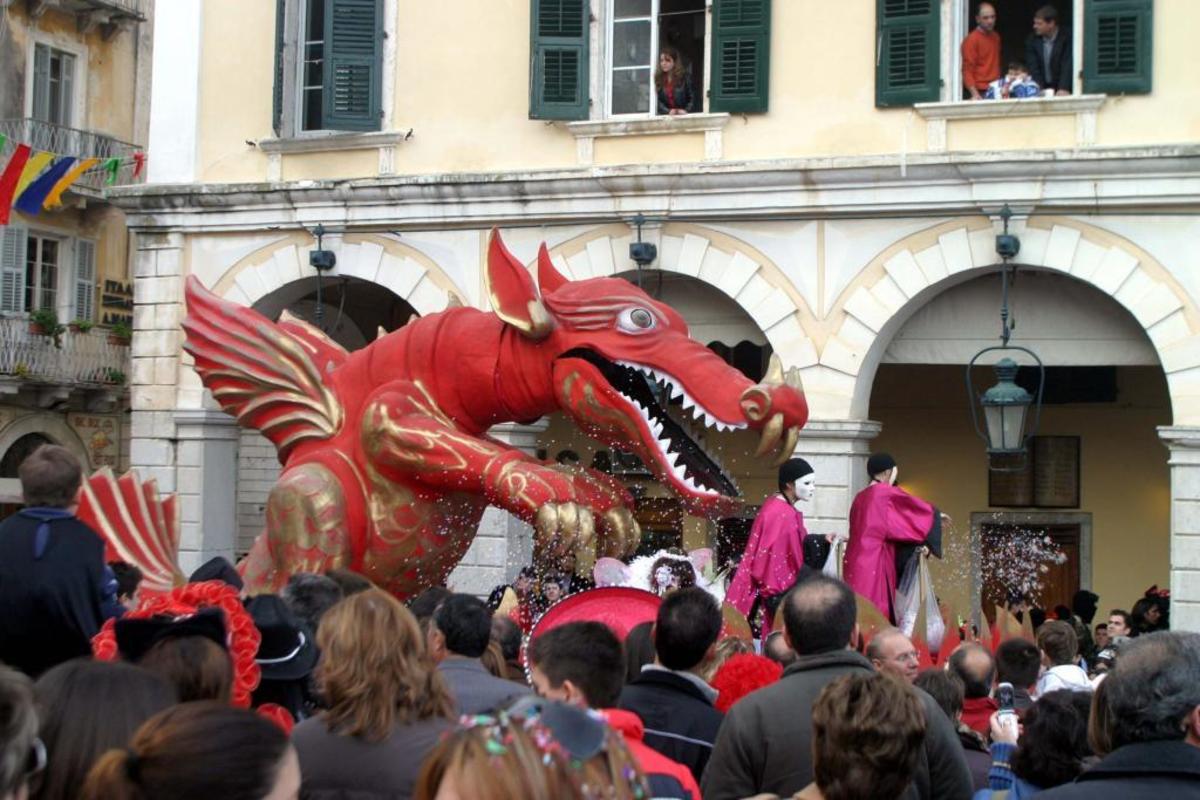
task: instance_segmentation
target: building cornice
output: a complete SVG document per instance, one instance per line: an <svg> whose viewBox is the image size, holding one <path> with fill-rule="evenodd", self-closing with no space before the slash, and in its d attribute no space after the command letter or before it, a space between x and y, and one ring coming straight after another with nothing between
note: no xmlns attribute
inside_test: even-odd
<svg viewBox="0 0 1200 800"><path fill-rule="evenodd" d="M1058 213L1077 211L1119 213L1122 209L1195 208L1200 194L1200 144L1149 147L1009 152L933 153L737 162L633 165L503 173L461 173L276 183L152 184L111 188L107 198L127 212L130 227L140 230L239 230L330 223L357 228L415 229L433 227L595 222L622 219L638 213L675 220L736 219L984 213L1004 203Z"/></svg>

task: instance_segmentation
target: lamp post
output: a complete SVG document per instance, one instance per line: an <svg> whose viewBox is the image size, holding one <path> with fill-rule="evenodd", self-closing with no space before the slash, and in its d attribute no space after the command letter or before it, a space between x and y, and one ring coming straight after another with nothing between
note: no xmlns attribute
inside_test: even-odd
<svg viewBox="0 0 1200 800"><path fill-rule="evenodd" d="M973 424L977 434L986 443L990 471L1022 471L1025 467L1028 441L1037 430L1045 378L1045 368L1039 357L1027 348L1008 344L1015 324L1011 317L1009 306L1009 284L1015 281L1017 267L1009 262L1020 250L1019 238L1007 231L1012 212L1006 203L999 213L1004 225L1003 234L996 236L996 250L1003 263L1001 271L1001 345L983 348L971 359L966 370L966 381ZM977 396L972 379L972 369L984 355L1001 351L1024 352L1035 362L1040 373L1036 397L1015 382L1019 367L1014 359L1006 356L995 363L996 384Z"/></svg>

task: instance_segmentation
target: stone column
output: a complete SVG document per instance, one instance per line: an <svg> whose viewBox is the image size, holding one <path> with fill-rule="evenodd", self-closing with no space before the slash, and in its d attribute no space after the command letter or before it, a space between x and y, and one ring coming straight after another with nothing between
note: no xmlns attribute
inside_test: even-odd
<svg viewBox="0 0 1200 800"><path fill-rule="evenodd" d="M176 491L175 457L175 425L172 413L177 404L177 374L181 343L180 323L182 316L182 236L176 233L160 234L143 234L137 236L134 269L134 303L130 387L131 410L130 431L130 462L143 479L156 478L160 492L167 493Z"/></svg>
<svg viewBox="0 0 1200 800"><path fill-rule="evenodd" d="M810 420L802 431L795 454L811 463L816 476L816 489L813 500L803 509L807 531L814 534L847 533L849 508L855 494L867 484L866 463L871 451L870 444L879 434L882 428L881 423L865 420Z"/></svg>
<svg viewBox="0 0 1200 800"><path fill-rule="evenodd" d="M1165 426L1157 428L1159 435L1169 449L1171 496L1171 538L1170 557L1171 627L1176 630L1200 631L1200 427Z"/></svg>
<svg viewBox="0 0 1200 800"><path fill-rule="evenodd" d="M490 506L485 511L478 527L474 541L462 560L448 578L448 583L455 591L474 594L485 597L494 586L511 581L522 566L532 561L533 536L532 527L503 510ZM532 455L537 447L539 437L548 427L548 421L543 419L529 425L506 423L494 426L487 433L492 437Z"/></svg>
<svg viewBox="0 0 1200 800"><path fill-rule="evenodd" d="M185 575L214 556L223 556L233 561L237 527L236 510L237 448L239 432L235 419L221 411L200 409L180 409L174 413L177 441L177 490L181 523L180 566Z"/></svg>

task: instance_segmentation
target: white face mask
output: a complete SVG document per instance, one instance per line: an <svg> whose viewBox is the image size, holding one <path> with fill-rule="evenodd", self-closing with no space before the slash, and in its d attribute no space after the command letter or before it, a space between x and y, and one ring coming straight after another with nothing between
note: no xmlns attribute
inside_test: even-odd
<svg viewBox="0 0 1200 800"><path fill-rule="evenodd" d="M815 491L815 474L810 473L796 480L793 485L795 494L798 502L807 502L811 500Z"/></svg>

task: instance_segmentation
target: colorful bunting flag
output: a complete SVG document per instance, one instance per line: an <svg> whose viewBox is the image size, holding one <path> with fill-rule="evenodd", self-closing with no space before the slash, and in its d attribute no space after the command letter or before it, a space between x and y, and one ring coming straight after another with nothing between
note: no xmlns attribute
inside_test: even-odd
<svg viewBox="0 0 1200 800"><path fill-rule="evenodd" d="M14 207L25 214L35 215L42 210L44 201L60 180L76 162L76 158L69 156L63 156L33 181L18 197Z"/></svg>
<svg viewBox="0 0 1200 800"><path fill-rule="evenodd" d="M12 199L19 179L30 157L31 150L26 144L18 144L3 174L0 178L0 225L8 225Z"/></svg>
<svg viewBox="0 0 1200 800"><path fill-rule="evenodd" d="M27 162L17 182L13 197L19 198L28 186L53 159L54 154L50 152L36 152Z"/></svg>
<svg viewBox="0 0 1200 800"><path fill-rule="evenodd" d="M105 158L59 154L47 151L35 151L27 144L14 142L14 147L0 179L0 225L7 225L13 207L28 215L62 206L62 195L77 181L90 171L98 171L104 175L104 183L111 186L117 182L122 166L133 165L132 178L137 179L145 170L147 157L144 151L136 151L130 156ZM0 153L4 152L9 141L7 134L0 133Z"/></svg>
<svg viewBox="0 0 1200 800"><path fill-rule="evenodd" d="M116 157L106 160L103 166L103 170L108 172L108 176L105 182L108 185L113 185L116 181L121 164L121 159Z"/></svg>
<svg viewBox="0 0 1200 800"><path fill-rule="evenodd" d="M75 183L83 174L100 162L100 158L87 158L77 164L58 181L44 201L43 208L48 209L56 208L62 205L61 197L65 190Z"/></svg>

